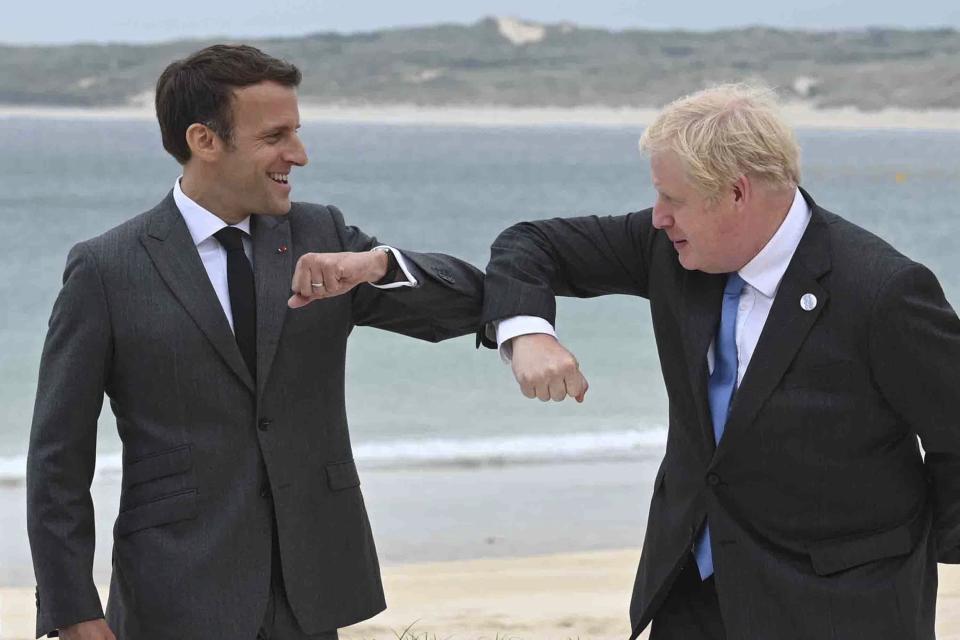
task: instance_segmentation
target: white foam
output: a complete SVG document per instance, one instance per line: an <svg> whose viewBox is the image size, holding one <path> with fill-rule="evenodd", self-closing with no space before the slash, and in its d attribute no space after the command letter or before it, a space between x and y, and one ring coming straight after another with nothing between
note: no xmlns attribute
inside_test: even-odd
<svg viewBox="0 0 960 640"><path fill-rule="evenodd" d="M0 483L7 483L18 482L24 479L26 468L26 455L20 455L18 456L0 457Z"/></svg>
<svg viewBox="0 0 960 640"><path fill-rule="evenodd" d="M476 465L482 464L569 461L633 455L652 448L662 447L666 439L666 429L653 429L579 433L523 435L489 438L403 440L360 444L355 449L355 458L367 467L392 466Z"/></svg>
<svg viewBox="0 0 960 640"><path fill-rule="evenodd" d="M412 439L360 443L354 447L355 458L364 468L426 467L437 466L477 466L491 464L510 464L564 462L629 457L655 452L662 448L666 440L666 428L664 428L557 434L536 434L483 438L456 438ZM19 484L25 479L26 455L0 457L0 484ZM122 467L122 455L116 452L98 454L95 479L118 477Z"/></svg>

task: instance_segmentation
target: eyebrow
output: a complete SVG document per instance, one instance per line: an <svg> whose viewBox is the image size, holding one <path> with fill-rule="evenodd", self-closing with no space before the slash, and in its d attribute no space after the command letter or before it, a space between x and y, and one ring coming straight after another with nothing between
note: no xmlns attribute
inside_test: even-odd
<svg viewBox="0 0 960 640"><path fill-rule="evenodd" d="M302 124L297 124L294 128L287 125L280 125L269 128L260 133L258 137L268 137L291 130L296 131L300 130Z"/></svg>

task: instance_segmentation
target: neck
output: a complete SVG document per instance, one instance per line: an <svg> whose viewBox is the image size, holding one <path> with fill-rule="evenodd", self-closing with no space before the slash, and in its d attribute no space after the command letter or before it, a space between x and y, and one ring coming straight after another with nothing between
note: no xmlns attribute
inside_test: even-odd
<svg viewBox="0 0 960 640"><path fill-rule="evenodd" d="M180 182L181 189L185 195L205 209L215 215L229 225L237 224L247 218L250 214L234 210L226 204L225 194L217 187L217 182L202 175L198 171L185 167L183 176Z"/></svg>
<svg viewBox="0 0 960 640"><path fill-rule="evenodd" d="M778 191L770 194L757 203L759 212L757 216L759 229L755 249L751 258L755 257L770 241L782 225L793 204L795 188L788 191Z"/></svg>

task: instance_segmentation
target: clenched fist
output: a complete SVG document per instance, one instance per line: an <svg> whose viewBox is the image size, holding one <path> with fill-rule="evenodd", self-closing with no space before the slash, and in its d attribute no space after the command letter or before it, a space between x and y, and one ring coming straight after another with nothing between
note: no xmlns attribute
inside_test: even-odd
<svg viewBox="0 0 960 640"><path fill-rule="evenodd" d="M545 402L549 400L562 401L567 395L574 398L582 403L589 386L579 367L577 360L555 337L545 334L530 334L518 336L512 339L512 369L524 395L529 398L537 398Z"/></svg>
<svg viewBox="0 0 960 640"><path fill-rule="evenodd" d="M315 300L333 297L346 293L359 284L378 281L385 276L388 266L388 256L386 252L377 250L363 252L309 253L302 255L297 263L291 285L292 295L287 304L292 308L302 307Z"/></svg>

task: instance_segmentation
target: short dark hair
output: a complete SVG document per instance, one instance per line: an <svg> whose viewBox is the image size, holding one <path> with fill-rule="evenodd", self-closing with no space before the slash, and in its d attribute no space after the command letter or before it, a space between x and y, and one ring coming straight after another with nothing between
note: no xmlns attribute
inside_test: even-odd
<svg viewBox="0 0 960 640"><path fill-rule="evenodd" d="M293 64L268 55L253 46L219 44L204 48L183 59L170 63L157 80L155 103L164 148L183 165L190 159L191 153L186 140L186 131L193 123L201 123L213 130L219 137L229 144L233 133L232 110L233 90L266 81L272 81L290 87L298 87L302 76L298 68Z"/></svg>

